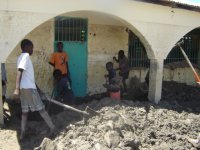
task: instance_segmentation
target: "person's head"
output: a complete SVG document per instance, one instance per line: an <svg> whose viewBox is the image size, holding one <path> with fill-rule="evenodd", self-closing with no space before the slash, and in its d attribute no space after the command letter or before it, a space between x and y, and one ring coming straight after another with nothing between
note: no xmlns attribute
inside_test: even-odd
<svg viewBox="0 0 200 150"><path fill-rule="evenodd" d="M124 55L124 50L119 50L118 55L118 59L120 59L124 58L125 54Z"/></svg>
<svg viewBox="0 0 200 150"><path fill-rule="evenodd" d="M62 73L59 69L55 69L53 73L53 75L56 80L60 80L62 77Z"/></svg>
<svg viewBox="0 0 200 150"><path fill-rule="evenodd" d="M28 55L32 55L33 53L33 45L32 41L28 39L24 39L23 41L22 39L21 46L22 52L26 52L30 54Z"/></svg>
<svg viewBox="0 0 200 150"><path fill-rule="evenodd" d="M58 42L57 44L57 48L58 52L62 52L63 50L63 43L62 42Z"/></svg>
<svg viewBox="0 0 200 150"><path fill-rule="evenodd" d="M106 69L109 70L113 69L113 63L111 62L107 62L106 65Z"/></svg>

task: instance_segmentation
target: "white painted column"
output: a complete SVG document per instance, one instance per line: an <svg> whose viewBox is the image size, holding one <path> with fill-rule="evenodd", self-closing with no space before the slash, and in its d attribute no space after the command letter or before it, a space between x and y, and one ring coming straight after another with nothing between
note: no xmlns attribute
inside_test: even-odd
<svg viewBox="0 0 200 150"><path fill-rule="evenodd" d="M161 98L162 88L163 72L163 65L164 59L151 59L150 62L150 66L149 83L149 88L148 99L153 102L157 104L158 104Z"/></svg>
<svg viewBox="0 0 200 150"><path fill-rule="evenodd" d="M4 125L3 112L3 105L2 92L2 79L1 81L2 77L1 68L1 62L0 65L0 125Z"/></svg>

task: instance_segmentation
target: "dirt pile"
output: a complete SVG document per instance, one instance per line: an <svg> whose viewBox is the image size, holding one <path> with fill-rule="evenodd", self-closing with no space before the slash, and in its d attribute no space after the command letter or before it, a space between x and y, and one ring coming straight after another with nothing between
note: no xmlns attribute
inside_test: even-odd
<svg viewBox="0 0 200 150"><path fill-rule="evenodd" d="M27 150L36 148L46 150L60 150L64 149L79 150L104 150L108 149L125 150L135 150L139 149L146 150L161 150L165 149L182 150L187 150L196 149L186 140L187 136L195 139L200 131L200 99L200 87L188 86L189 85L172 82L163 82L162 99L158 106L146 100L148 99L144 96L144 93L140 95L131 94L127 96L130 100L124 100L118 101L107 98L93 97L86 97L85 101L89 103L83 103L76 107L79 109L84 110L87 105L96 110L101 114L88 119L87 124L84 124L82 115L68 110L62 112L56 115L52 115L52 119L58 130L57 134L54 137L46 138L48 134L48 127L41 118L36 121L33 121L29 118L25 139L21 142L17 142L20 132L20 121L18 117L14 117L6 128L6 130L0 130L0 136L2 140L0 140L0 149L20 149ZM135 84L132 89L134 91L138 85L134 82ZM145 91L143 87L139 86L141 90ZM53 105L50 109L54 109ZM39 116L39 113L34 115ZM137 97L141 99L140 101Z"/></svg>
<svg viewBox="0 0 200 150"><path fill-rule="evenodd" d="M159 149L171 149L176 150L187 149L191 149L192 145L187 141L186 137L188 136L196 138L200 130L200 120L199 122L200 115L185 111L179 112L173 110L173 106L167 102L163 101L159 105L155 105L149 102L129 101L124 100L120 101L112 100L108 98L105 98L99 101L94 101L88 104L92 108L96 110L100 113L100 116L95 116L89 119L85 125L80 115L74 116L73 112L66 111L54 117L53 119L59 130L58 135L53 139L45 138L38 149L47 150L60 150L64 149L81 150L99 150L116 149L130 150L143 149L147 150L152 149L154 150ZM78 107L81 109L85 108L86 104L84 104ZM77 117L80 116L77 121Z"/></svg>
<svg viewBox="0 0 200 150"><path fill-rule="evenodd" d="M169 103L170 103L174 110L178 111L182 111L183 110L195 113L200 113L200 87L187 85L185 83L167 82L163 82L162 95L162 101L166 101Z"/></svg>

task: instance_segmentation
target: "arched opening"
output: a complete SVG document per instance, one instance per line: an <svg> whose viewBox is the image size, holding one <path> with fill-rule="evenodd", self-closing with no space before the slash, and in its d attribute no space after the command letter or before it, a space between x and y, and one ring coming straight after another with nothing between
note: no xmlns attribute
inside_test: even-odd
<svg viewBox="0 0 200 150"><path fill-rule="evenodd" d="M167 68L173 70L173 73L164 74L164 80L170 81L168 80L170 80L191 85L196 83L193 73L181 51L179 47L178 46L174 46L168 55L164 62L166 70ZM184 50L191 63L192 63L194 67L198 68L200 61L200 38L199 34L200 32L200 28L197 28L184 35L182 39L183 43L181 46ZM170 74L172 76L167 76Z"/></svg>
<svg viewBox="0 0 200 150"><path fill-rule="evenodd" d="M121 49L125 50L126 55L130 57L130 56L135 58L130 60L130 64L136 64L136 63L144 65L144 63L147 68L147 53L144 47L149 47L146 41L143 47L142 41L143 43L145 39L134 27L124 20L110 15L96 12L84 11L78 11L62 14L42 24L29 33L25 38L29 38L33 41L35 50L32 60L35 67L35 74L36 80L41 88L50 95L52 91L52 68L48 64L49 58L52 52L56 50L55 47L55 42L60 41L65 42L65 48L70 57L71 62L70 67L70 72L74 72L74 75L80 75L80 73L77 73L77 68L73 67L73 65L85 56L86 63L84 67L80 67L83 69L85 67L84 73L82 76L85 83L85 93L81 96L92 93L97 93L105 90L101 83L105 83L104 75L106 72L105 65L107 61L112 61L113 56L116 56L119 50ZM18 45L10 55L7 60L7 64L9 71L10 69L14 70L16 66L16 61L17 57L21 51L18 43ZM134 45L137 50L140 49L141 51L135 55L131 55L133 51L130 53L130 42L131 32L136 37L139 44ZM144 78L145 71L142 75L140 70L132 74ZM11 73L9 75L9 80L15 82L15 74ZM84 55L82 50L80 54L74 53L77 49L81 50L85 46ZM13 84L8 87L10 95L13 89ZM154 56L153 52L148 48L148 54ZM74 77L74 83L75 81L79 77ZM83 25L86 29L82 30ZM140 67L138 66L131 66L134 67ZM80 85L77 82L76 85Z"/></svg>
<svg viewBox="0 0 200 150"><path fill-rule="evenodd" d="M194 73L186 60L186 59L181 51L179 46L174 46L168 55L164 62L164 70L163 77L164 81L163 85L162 100L168 100L172 103L177 103L177 105L182 107L182 109L187 107L188 108L195 109L196 105L199 105L198 98L200 96L198 91L200 87L196 87L197 83ZM184 35L182 39L179 40L183 40L183 44L181 44L182 49L183 49L192 65L199 75L200 69L199 71L200 49L200 28L195 28L195 29Z"/></svg>
<svg viewBox="0 0 200 150"><path fill-rule="evenodd" d="M149 68L149 61L147 53L145 48L140 39L131 31L127 32L129 33L129 48L128 52L130 67L135 68Z"/></svg>

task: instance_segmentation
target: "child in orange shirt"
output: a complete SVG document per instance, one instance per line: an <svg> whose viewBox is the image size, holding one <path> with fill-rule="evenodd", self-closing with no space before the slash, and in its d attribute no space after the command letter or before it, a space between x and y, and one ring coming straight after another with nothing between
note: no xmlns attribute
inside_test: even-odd
<svg viewBox="0 0 200 150"><path fill-rule="evenodd" d="M61 71L63 76L66 76L68 72L68 55L64 52L63 51L63 44L62 42L58 42L57 45L57 47L58 51L53 53L50 59L49 64L53 66L55 71L57 69Z"/></svg>

